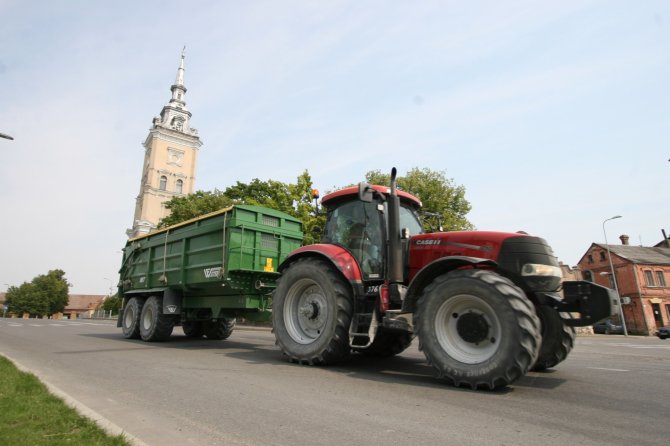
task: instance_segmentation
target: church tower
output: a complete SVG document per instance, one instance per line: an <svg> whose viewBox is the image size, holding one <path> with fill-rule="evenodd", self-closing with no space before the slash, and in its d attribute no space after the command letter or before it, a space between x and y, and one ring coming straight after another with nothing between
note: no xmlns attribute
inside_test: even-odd
<svg viewBox="0 0 670 446"><path fill-rule="evenodd" d="M197 130L190 127L191 113L187 110L185 100L186 87L184 85L184 49L182 54L175 82L171 87L172 97L162 110L160 116L154 118L152 127L144 143L145 153L140 189L136 202L133 227L126 232L129 237L136 237L155 230L161 218L170 215L164 204L173 197L193 193L195 184L195 174L198 150L202 144L198 136Z"/></svg>

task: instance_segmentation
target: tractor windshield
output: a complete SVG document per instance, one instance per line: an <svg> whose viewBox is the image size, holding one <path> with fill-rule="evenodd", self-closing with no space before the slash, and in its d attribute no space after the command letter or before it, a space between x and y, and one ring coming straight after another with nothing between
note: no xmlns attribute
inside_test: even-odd
<svg viewBox="0 0 670 446"><path fill-rule="evenodd" d="M340 205L328 211L326 224L324 233L323 242L337 244L349 250L358 262L364 275L367 279L383 278L383 249L384 245L382 236L381 217L376 203L368 203L355 200Z"/></svg>

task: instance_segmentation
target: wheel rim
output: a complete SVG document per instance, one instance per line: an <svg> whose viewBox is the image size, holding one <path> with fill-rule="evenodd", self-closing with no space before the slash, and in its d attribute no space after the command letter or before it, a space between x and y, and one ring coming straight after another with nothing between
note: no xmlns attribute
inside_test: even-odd
<svg viewBox="0 0 670 446"><path fill-rule="evenodd" d="M145 331L150 329L153 323L154 315L153 307L152 309L149 305L144 312L142 319L142 327Z"/></svg>
<svg viewBox="0 0 670 446"><path fill-rule="evenodd" d="M468 364L478 364L491 358L497 350L501 340L501 326L495 311L482 299L473 295L462 294L454 296L445 301L439 308L435 318L435 331L437 340L446 353L455 360Z"/></svg>
<svg viewBox="0 0 670 446"><path fill-rule="evenodd" d="M296 342L302 344L310 344L320 337L327 323L328 317L327 300L322 290L317 283L309 279L301 279L291 286L286 296L286 301L284 307L283 316L289 336Z"/></svg>
<svg viewBox="0 0 670 446"><path fill-rule="evenodd" d="M134 307L131 306L130 305L125 313L124 322L124 324L126 328L130 328L134 322L135 316L136 311L135 311Z"/></svg>

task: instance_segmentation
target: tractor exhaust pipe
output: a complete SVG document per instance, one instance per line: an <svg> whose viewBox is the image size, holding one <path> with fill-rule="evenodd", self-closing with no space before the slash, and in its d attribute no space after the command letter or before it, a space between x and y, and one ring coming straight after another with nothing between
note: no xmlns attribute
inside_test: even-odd
<svg viewBox="0 0 670 446"><path fill-rule="evenodd" d="M400 302L402 298L400 290L400 286L403 282L402 248L401 241L399 208L400 204L396 189L396 179L397 171L395 167L391 171L390 189L388 199L388 226L389 230L388 259L388 263L387 267L389 284L389 297L391 301Z"/></svg>

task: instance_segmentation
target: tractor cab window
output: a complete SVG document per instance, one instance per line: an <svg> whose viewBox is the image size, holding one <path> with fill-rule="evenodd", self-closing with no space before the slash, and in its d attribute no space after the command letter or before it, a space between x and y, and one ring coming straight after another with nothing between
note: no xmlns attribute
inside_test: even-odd
<svg viewBox="0 0 670 446"><path fill-rule="evenodd" d="M356 200L341 205L328 211L323 241L339 245L349 250L358 262L365 277L369 279L383 278L383 242L380 217L376 203L367 203Z"/></svg>
<svg viewBox="0 0 670 446"><path fill-rule="evenodd" d="M400 223L399 227L401 229L408 228L410 235L415 235L424 233L420 220L416 211L412 209L401 204L399 211Z"/></svg>

